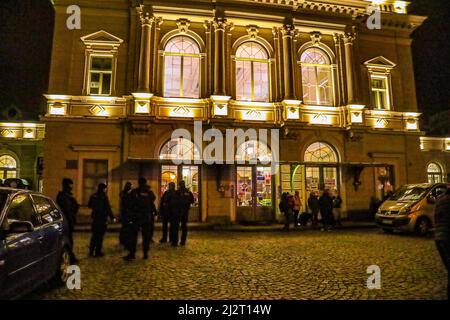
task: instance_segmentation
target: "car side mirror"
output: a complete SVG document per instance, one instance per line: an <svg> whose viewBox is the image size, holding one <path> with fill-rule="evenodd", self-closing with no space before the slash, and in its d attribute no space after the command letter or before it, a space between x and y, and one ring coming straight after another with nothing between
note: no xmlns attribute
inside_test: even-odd
<svg viewBox="0 0 450 320"><path fill-rule="evenodd" d="M34 227L32 223L27 221L13 221L9 223L8 233L11 234L17 234L21 233L32 232L34 229Z"/></svg>
<svg viewBox="0 0 450 320"><path fill-rule="evenodd" d="M427 202L430 204L434 204L436 203L436 199L433 195L429 195L427 198Z"/></svg>

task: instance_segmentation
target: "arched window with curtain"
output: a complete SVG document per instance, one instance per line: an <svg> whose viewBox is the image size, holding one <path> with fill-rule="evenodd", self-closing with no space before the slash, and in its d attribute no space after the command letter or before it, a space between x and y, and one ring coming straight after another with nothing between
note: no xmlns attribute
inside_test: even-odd
<svg viewBox="0 0 450 320"><path fill-rule="evenodd" d="M427 168L427 172L428 182L431 183L439 183L443 182L443 171L440 165L434 162L432 162L428 164Z"/></svg>
<svg viewBox="0 0 450 320"><path fill-rule="evenodd" d="M200 64L201 56L200 49L195 40L187 36L176 36L168 41L165 47L164 54L164 97L174 97L197 98L199 97L200 74L201 62Z"/></svg>
<svg viewBox="0 0 450 320"><path fill-rule="evenodd" d="M17 177L17 162L12 156L6 155L1 155L0 158L0 179L4 179L15 178Z"/></svg>
<svg viewBox="0 0 450 320"><path fill-rule="evenodd" d="M249 41L242 44L237 48L235 57L236 67L236 100L253 101L260 101L265 102L269 100L269 58L266 49L258 43L254 41Z"/></svg>
<svg viewBox="0 0 450 320"><path fill-rule="evenodd" d="M323 105L329 106L333 105L333 89L332 72L331 59L325 51L319 48L313 47L305 50L300 57L301 63L302 84L303 92L303 100L304 104Z"/></svg>

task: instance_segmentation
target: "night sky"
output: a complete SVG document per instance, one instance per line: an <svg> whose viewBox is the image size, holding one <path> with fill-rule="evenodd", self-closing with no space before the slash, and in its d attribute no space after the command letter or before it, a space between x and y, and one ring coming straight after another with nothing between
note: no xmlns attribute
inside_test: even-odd
<svg viewBox="0 0 450 320"><path fill-rule="evenodd" d="M6 112L11 106L15 106L23 112L16 115L19 119L37 119L38 115L44 111L44 101L41 95L46 92L48 83L54 13L49 0L0 0L0 119L6 117ZM414 40L413 45L418 102L424 115L422 127L428 130L429 134L450 134L450 0L412 0L413 4L409 7L410 13L429 16L428 20L413 35Z"/></svg>

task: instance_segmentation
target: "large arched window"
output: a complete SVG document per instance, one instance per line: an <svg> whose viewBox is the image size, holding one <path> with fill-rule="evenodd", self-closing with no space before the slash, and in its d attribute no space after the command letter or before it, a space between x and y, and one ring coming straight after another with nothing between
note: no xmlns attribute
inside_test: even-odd
<svg viewBox="0 0 450 320"><path fill-rule="evenodd" d="M17 176L17 161L12 157L8 155L1 155L0 158L0 179L16 178Z"/></svg>
<svg viewBox="0 0 450 320"><path fill-rule="evenodd" d="M191 141L182 137L170 140L161 148L160 154L160 159L165 160L196 160L200 159L200 153L198 147Z"/></svg>
<svg viewBox="0 0 450 320"><path fill-rule="evenodd" d="M201 58L200 49L197 43L191 38L187 36L177 36L173 38L166 44L164 54L164 97L174 97L197 98L199 97L200 61Z"/></svg>
<svg viewBox="0 0 450 320"><path fill-rule="evenodd" d="M326 52L318 48L313 47L306 50L302 53L301 58L302 88L303 86L303 100L305 104L324 105L333 105L332 71L330 59Z"/></svg>
<svg viewBox="0 0 450 320"><path fill-rule="evenodd" d="M332 190L339 189L338 176L338 166L339 158L334 148L327 144L322 142L314 142L306 150L304 156L304 160L306 163L306 167L305 174L307 191L310 192L314 191L315 192L326 189ZM336 163L336 165L329 165L332 163Z"/></svg>
<svg viewBox="0 0 450 320"><path fill-rule="evenodd" d="M442 180L443 175L443 171L440 165L434 162L430 162L427 168L427 172L428 182L431 183L441 183L443 179Z"/></svg>
<svg viewBox="0 0 450 320"><path fill-rule="evenodd" d="M268 54L264 47L256 42L252 41L244 43L237 48L235 60L236 60L236 100L259 101L269 101L269 61Z"/></svg>
<svg viewBox="0 0 450 320"><path fill-rule="evenodd" d="M336 153L331 146L325 143L321 142L315 142L308 147L305 152L304 159L305 162L324 162L333 163L338 162L338 158Z"/></svg>
<svg viewBox="0 0 450 320"><path fill-rule="evenodd" d="M255 140L249 140L251 141L246 141L237 147L236 155L235 157L236 161L245 162L262 162L266 163L271 162L272 154L270 148L263 142Z"/></svg>

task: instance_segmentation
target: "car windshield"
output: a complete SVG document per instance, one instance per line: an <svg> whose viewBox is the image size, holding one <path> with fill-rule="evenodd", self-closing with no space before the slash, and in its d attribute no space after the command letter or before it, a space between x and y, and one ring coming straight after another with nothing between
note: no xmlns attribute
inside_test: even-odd
<svg viewBox="0 0 450 320"><path fill-rule="evenodd" d="M418 200L427 192L428 188L421 187L417 186L413 187L406 187L399 189L396 193L395 191L394 195L389 198L389 200L400 201L413 201Z"/></svg>

